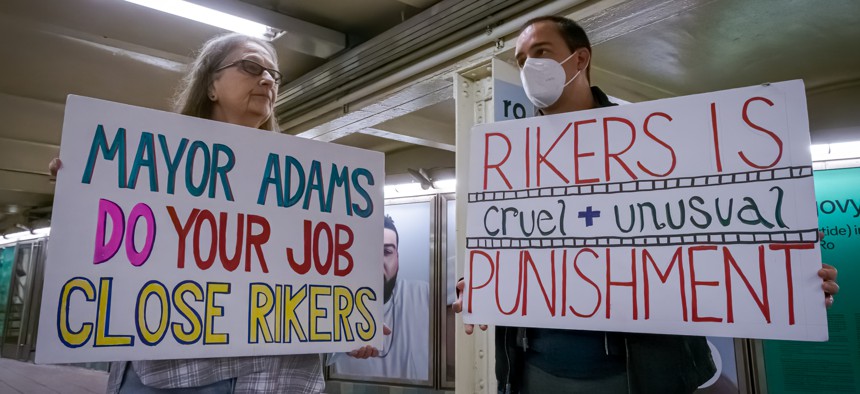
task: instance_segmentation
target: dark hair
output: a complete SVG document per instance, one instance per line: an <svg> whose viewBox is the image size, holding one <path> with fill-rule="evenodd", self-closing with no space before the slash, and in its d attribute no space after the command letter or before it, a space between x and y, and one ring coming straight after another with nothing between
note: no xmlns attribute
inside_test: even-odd
<svg viewBox="0 0 860 394"><path fill-rule="evenodd" d="M592 51L590 41L584 29L579 24L568 18L552 15L533 18L528 21L521 27L521 31L525 30L526 28L539 22L552 22L556 26L559 33L562 37L567 45L570 51L573 52L581 48L586 48L591 55ZM590 81L590 69L591 63L590 61L585 72Z"/></svg>
<svg viewBox="0 0 860 394"><path fill-rule="evenodd" d="M187 73L183 78L177 92L174 102L176 112L186 115L207 119L211 119L213 108L213 103L208 97L209 89L214 81L215 70L223 64L232 51L248 42L256 43L264 48L268 53L273 63L277 64L277 55L271 44L263 40L236 33L229 33L212 38L203 45L195 59L189 66ZM271 116L258 128L271 131L277 131L277 125L273 110Z"/></svg>
<svg viewBox="0 0 860 394"><path fill-rule="evenodd" d="M393 230L396 236L396 245L399 249L399 234L393 220L390 215L385 214L384 219L384 229L388 229Z"/></svg>

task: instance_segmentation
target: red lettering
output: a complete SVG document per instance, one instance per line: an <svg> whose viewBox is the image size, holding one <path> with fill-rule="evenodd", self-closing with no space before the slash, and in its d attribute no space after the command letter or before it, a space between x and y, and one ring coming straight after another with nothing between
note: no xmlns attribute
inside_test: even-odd
<svg viewBox="0 0 860 394"><path fill-rule="evenodd" d="M758 165L749 160L743 152L739 151L738 153L742 160L749 166L759 169L765 169L773 167L780 161L783 150L783 144L780 138L775 133L753 123L748 116L748 107L751 102L756 101L763 101L771 107L775 104L767 98L761 97L754 97L746 101L743 106L742 115L744 121L752 128L760 131L766 134L773 139L777 146L778 150L777 156L774 161L767 165Z"/></svg>
<svg viewBox="0 0 860 394"><path fill-rule="evenodd" d="M304 220L303 225L304 229L303 230L304 237L303 238L303 243L305 252L303 261L299 262L296 261L292 248L287 248L286 253L288 262L293 271L300 275L307 274L310 270L311 266L310 255L309 251L312 251L312 222L309 220Z"/></svg>
<svg viewBox="0 0 860 394"><path fill-rule="evenodd" d="M783 250L785 254L785 262L787 282L787 294L789 318L789 325L795 325L795 319L793 297L794 292L793 289L793 285L791 263L791 250L797 250L814 249L814 243L803 243L801 244L773 244L769 245L769 250Z"/></svg>
<svg viewBox="0 0 860 394"><path fill-rule="evenodd" d="M314 256L314 264L317 271L322 275L326 275L330 269L332 264L333 235L330 226L324 222L319 222L315 227L313 236L314 242L313 252ZM322 232L325 232L326 248L327 246L324 263L320 256L320 236Z"/></svg>
<svg viewBox="0 0 860 394"><path fill-rule="evenodd" d="M226 237L227 219L227 212L221 212L220 215L219 234L219 238L218 242L220 258L223 267L231 272L239 266L244 235L243 226L244 228L244 214L238 214L237 226L236 230L237 236L234 253L232 257L227 257L226 245L227 241Z"/></svg>
<svg viewBox="0 0 860 394"><path fill-rule="evenodd" d="M580 184L595 183L600 180L597 178L593 178L581 179L579 175L579 170L581 167L579 160L580 158L594 156L596 152L589 152L579 153L579 126L591 123L596 123L596 119L589 119L582 121L574 122L574 156L575 178L575 184Z"/></svg>
<svg viewBox="0 0 860 394"><path fill-rule="evenodd" d="M547 166L560 178L566 183L570 182L547 158L551 151L554 149L561 139L571 127L572 123L569 123L562 132L555 140L548 150L542 154L540 145L541 139L541 132L539 126L537 129L537 141L536 164L536 169L537 187L541 187L541 164L545 164Z"/></svg>
<svg viewBox="0 0 860 394"><path fill-rule="evenodd" d="M623 281L615 281L611 280L611 256L610 249L606 247L606 287L607 297L606 318L609 319L611 314L611 290L613 286L630 287L632 291L632 297L633 319L638 320L638 303L636 298L637 292L636 269L635 270L636 262L635 248L631 249L631 272L632 280L627 282Z"/></svg>
<svg viewBox="0 0 860 394"><path fill-rule="evenodd" d="M530 169L530 129L527 126L525 136L525 151L524 149L525 159L524 161L525 165L525 183L527 188L531 187L530 182L530 174L531 176Z"/></svg>
<svg viewBox="0 0 860 394"><path fill-rule="evenodd" d="M348 250L352 245L354 241L353 233L350 227L340 224L335 224L335 237L336 241L335 250L335 276L346 276L353 270L353 259ZM347 263L345 268L341 268L339 263L342 257ZM347 239L342 241L341 234L345 234Z"/></svg>
<svg viewBox="0 0 860 394"><path fill-rule="evenodd" d="M202 270L206 270L211 267L215 259L217 251L216 242L218 234L216 227L215 218L213 214L208 210L203 209L197 217L194 228L193 243L193 249L195 261L198 267ZM210 240L210 249L208 257L205 259L201 259L200 250L200 231L204 221L208 221L210 226L211 233Z"/></svg>
<svg viewBox="0 0 860 394"><path fill-rule="evenodd" d="M503 172L500 167L504 164L511 154L511 142L506 135L499 133L488 133L485 135L484 168L484 179L483 186L484 190L487 190L488 184L488 173L490 169L495 169L510 190L512 186ZM507 145L507 149L504 157L500 162L493 164L489 164L489 145L490 137L501 137Z"/></svg>
<svg viewBox="0 0 860 394"><path fill-rule="evenodd" d="M715 159L717 171L721 173L722 169L719 138L717 118L716 111L716 103L712 102L710 106L711 117L712 125L712 132L714 145Z"/></svg>
<svg viewBox="0 0 860 394"><path fill-rule="evenodd" d="M525 251L521 251L519 254L519 259L517 267L518 271L518 277L516 297L515 303L509 311L505 311L500 304L500 298L499 283L502 281L498 278L502 277L500 266L499 252L497 251L496 255L495 268L496 275L497 275L495 283L495 300L499 311L506 315L511 315L518 309L523 288L523 275L524 267L523 260Z"/></svg>
<svg viewBox="0 0 860 394"><path fill-rule="evenodd" d="M692 296L692 322L721 322L722 318L712 317L700 317L698 314L698 309L697 286L718 286L720 282L712 281L698 281L695 279L694 258L694 252L701 251L716 250L718 246L711 245L706 246L693 246L688 249L688 257L690 269L691 288Z"/></svg>
<svg viewBox="0 0 860 394"><path fill-rule="evenodd" d="M733 267L743 281L765 318L768 324L771 322L767 289L767 283L765 267L764 246L758 246L759 256L759 272L760 276L762 297L760 298L752 287L749 281L740 268L727 247L723 247L724 265L726 288L726 295L727 315L726 320L729 324L734 322L733 313L733 299L730 267Z"/></svg>
<svg viewBox="0 0 860 394"><path fill-rule="evenodd" d="M177 268L181 269L184 268L185 249L187 236L200 210L195 208L191 211L185 224L181 224L179 220L174 207L172 206L166 206L167 210L178 236Z"/></svg>
<svg viewBox="0 0 860 394"><path fill-rule="evenodd" d="M495 268L492 257L484 251L476 250L472 250L470 254L469 265L469 275L468 298L467 312L472 313L473 290L483 288L487 286L493 278L495 273ZM474 264L476 255L483 255L490 264L490 274L486 281L479 286L475 286L474 281L475 278L474 273ZM496 261L498 261L500 252L496 251Z"/></svg>
<svg viewBox="0 0 860 394"><path fill-rule="evenodd" d="M636 137L635 127L628 119L613 117L608 117L603 119L604 135L604 160L605 178L607 182L611 180L611 177L609 164L610 158L615 159L633 180L639 179L637 177L630 169L620 156L630 150L634 145ZM630 128L631 134L631 138L629 143L622 151L615 153L609 153L609 130L608 126L609 122L618 122L626 124Z"/></svg>
<svg viewBox="0 0 860 394"><path fill-rule="evenodd" d="M551 250L551 269L552 275L551 300L537 270L535 263L528 251L521 251L524 255L524 263L531 267L542 293L550 313L553 318L556 314L556 292L555 257L555 250ZM522 315L527 316L527 310L528 280L529 276L526 268L524 268L525 274L523 289L523 308Z"/></svg>
<svg viewBox="0 0 860 394"><path fill-rule="evenodd" d="M648 250L643 248L642 253L642 265L644 281L645 315L645 320L648 320L650 316L650 291L647 265L649 260L654 268L661 282L665 284L677 260L678 265L679 289L683 313L683 321L688 321L687 303L685 289L685 279L682 258L682 248L678 247L672 257L668 267L664 272L661 272L652 256Z"/></svg>
<svg viewBox="0 0 860 394"><path fill-rule="evenodd" d="M668 150L671 156L671 164L668 170L663 173L657 173L653 172L644 166L641 162L637 162L638 168L652 176L659 177L664 177L672 173L676 165L676 156L673 148L650 132L649 127L649 123L652 117L656 116L660 116L670 121L674 120L669 115L661 112L651 113L645 120L643 127L644 134Z"/></svg>
<svg viewBox="0 0 860 394"><path fill-rule="evenodd" d="M602 300L602 295L598 286L579 269L578 264L578 259L581 254L585 252L592 254L595 258L599 258L599 255L590 248L584 248L579 250L574 258L573 266L578 276L591 285L597 293L597 302L593 310L590 314L582 314L578 312L571 306L569 309L575 316L587 318L592 317L599 310ZM565 268L565 273L563 273L566 279L566 265ZM565 296L566 301L566 293Z"/></svg>
<svg viewBox="0 0 860 394"><path fill-rule="evenodd" d="M261 246L269 240L270 234L270 227L268 222L264 217L256 215L247 215L246 232L247 234L245 252L245 272L251 272L251 247L253 246L255 251L263 273L268 273L268 269L262 250ZM253 234L252 229L255 224L259 225L262 229L259 234Z"/></svg>

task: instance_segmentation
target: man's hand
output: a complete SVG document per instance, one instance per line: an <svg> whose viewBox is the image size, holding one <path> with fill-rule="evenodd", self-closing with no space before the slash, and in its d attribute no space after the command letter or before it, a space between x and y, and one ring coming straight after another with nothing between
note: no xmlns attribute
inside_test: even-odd
<svg viewBox="0 0 860 394"><path fill-rule="evenodd" d="M462 302L463 302L462 297L463 289L464 291L465 281L461 278L457 283L456 287L457 297L456 301L452 304L454 312L459 313L463 311ZM464 324L466 334L471 335L474 331L474 324ZM481 330L486 331L488 326L486 325L479 325Z"/></svg>
<svg viewBox="0 0 860 394"><path fill-rule="evenodd" d="M818 276L823 279L822 287L825 297L825 304L827 308L831 307L834 301L834 295L837 294L839 290L839 286L836 282L837 275L838 273L835 267L822 263L822 267L818 272Z"/></svg>
<svg viewBox="0 0 860 394"><path fill-rule="evenodd" d="M365 359L379 356L379 350L371 345L367 345L360 348L347 353L349 356L360 359ZM387 325L383 325L383 331L384 335L390 335L392 331Z"/></svg>

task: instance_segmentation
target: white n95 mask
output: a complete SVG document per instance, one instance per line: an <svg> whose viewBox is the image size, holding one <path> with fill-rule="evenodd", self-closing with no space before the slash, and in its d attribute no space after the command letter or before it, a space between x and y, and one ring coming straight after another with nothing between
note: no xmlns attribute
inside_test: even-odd
<svg viewBox="0 0 860 394"><path fill-rule="evenodd" d="M541 109L548 107L555 103L562 94L565 87L574 80L583 70L579 70L570 80L565 81L566 76L562 65L570 59L576 52L573 53L560 63L552 59L544 58L527 58L520 72L521 80L526 94L530 101L537 107Z"/></svg>

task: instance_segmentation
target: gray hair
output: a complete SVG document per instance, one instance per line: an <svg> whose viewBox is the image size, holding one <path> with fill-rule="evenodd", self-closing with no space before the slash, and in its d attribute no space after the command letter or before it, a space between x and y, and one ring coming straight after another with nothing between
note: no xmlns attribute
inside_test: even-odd
<svg viewBox="0 0 860 394"><path fill-rule="evenodd" d="M236 33L229 33L212 38L203 45L193 62L189 65L188 69L179 86L174 101L175 111L182 114L211 120L213 109L213 103L208 96L209 90L213 83L215 70L222 65L231 52L242 45L249 42L255 43L263 47L271 57L272 61L277 65L277 55L275 50L269 42L256 38ZM258 128L275 132L279 129L274 114L274 102L273 104L272 115Z"/></svg>

